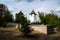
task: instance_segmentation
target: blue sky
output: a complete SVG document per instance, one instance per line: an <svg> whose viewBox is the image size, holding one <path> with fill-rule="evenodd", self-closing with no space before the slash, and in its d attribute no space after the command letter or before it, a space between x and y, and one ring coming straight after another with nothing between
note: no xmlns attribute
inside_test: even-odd
<svg viewBox="0 0 60 40"><path fill-rule="evenodd" d="M33 10L35 10L36 14L39 10L39 12L46 12L44 13L49 12L50 12L51 9L55 10L58 15L60 15L60 0L0 0L0 5L1 3L6 5L7 5L7 6L13 15L20 11L24 12L25 16L27 16L28 18L29 13Z"/></svg>

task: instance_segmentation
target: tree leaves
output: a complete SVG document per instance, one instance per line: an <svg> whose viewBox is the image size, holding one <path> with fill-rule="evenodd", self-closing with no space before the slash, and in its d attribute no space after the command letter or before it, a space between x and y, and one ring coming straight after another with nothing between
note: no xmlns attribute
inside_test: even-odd
<svg viewBox="0 0 60 40"><path fill-rule="evenodd" d="M21 26L20 30L24 35L28 35L31 31L31 30L29 26L29 22L25 16L24 18L24 15L22 11L21 11L17 14L16 15L16 22L21 24Z"/></svg>

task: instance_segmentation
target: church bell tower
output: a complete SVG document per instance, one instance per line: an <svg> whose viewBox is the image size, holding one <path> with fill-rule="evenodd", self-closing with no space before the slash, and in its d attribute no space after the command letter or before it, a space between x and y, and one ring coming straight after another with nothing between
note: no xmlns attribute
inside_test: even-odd
<svg viewBox="0 0 60 40"><path fill-rule="evenodd" d="M31 23L36 22L36 15L37 15L34 11L33 9L32 12L28 15L30 15L30 21Z"/></svg>

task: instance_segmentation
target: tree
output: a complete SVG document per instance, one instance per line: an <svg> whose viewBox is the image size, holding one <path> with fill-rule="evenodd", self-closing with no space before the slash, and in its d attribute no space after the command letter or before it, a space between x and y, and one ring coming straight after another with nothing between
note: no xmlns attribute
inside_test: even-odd
<svg viewBox="0 0 60 40"><path fill-rule="evenodd" d="M48 14L45 16L47 24L54 25L54 22L56 22L56 16L53 14Z"/></svg>
<svg viewBox="0 0 60 40"><path fill-rule="evenodd" d="M59 31L60 33L60 16L58 19L57 27L57 31Z"/></svg>
<svg viewBox="0 0 60 40"><path fill-rule="evenodd" d="M6 12L4 18L6 22L13 22L13 16L8 10L7 13Z"/></svg>
<svg viewBox="0 0 60 40"><path fill-rule="evenodd" d="M21 32L25 35L28 35L31 31L30 26L29 28L29 23L26 17L24 17L24 15L22 11L21 11L17 14L16 15L16 22L21 24L21 30L20 28Z"/></svg>
<svg viewBox="0 0 60 40"><path fill-rule="evenodd" d="M46 14L45 16L46 24L49 25L54 26L52 27L57 27L58 23L58 17L55 13L54 15L54 12L49 13L51 14Z"/></svg>
<svg viewBox="0 0 60 40"><path fill-rule="evenodd" d="M10 15L10 13L7 6L3 4L0 4L0 26L6 26L6 22L11 22L13 20L12 15L11 13Z"/></svg>
<svg viewBox="0 0 60 40"><path fill-rule="evenodd" d="M45 24L45 19L44 14L45 13L41 12L42 13L38 12L40 21L42 24Z"/></svg>
<svg viewBox="0 0 60 40"><path fill-rule="evenodd" d="M37 12L39 13L39 17L41 21L41 23L45 24L49 26L58 27L60 27L60 18L53 12L55 11L51 11L51 12L47 14L44 16L44 13Z"/></svg>

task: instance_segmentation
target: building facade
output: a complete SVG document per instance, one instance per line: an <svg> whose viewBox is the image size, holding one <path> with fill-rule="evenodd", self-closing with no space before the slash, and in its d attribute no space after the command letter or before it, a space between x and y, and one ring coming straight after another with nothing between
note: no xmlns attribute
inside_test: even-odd
<svg viewBox="0 0 60 40"><path fill-rule="evenodd" d="M31 23L36 22L36 15L37 15L34 11L34 10L29 14L30 16L30 21Z"/></svg>

